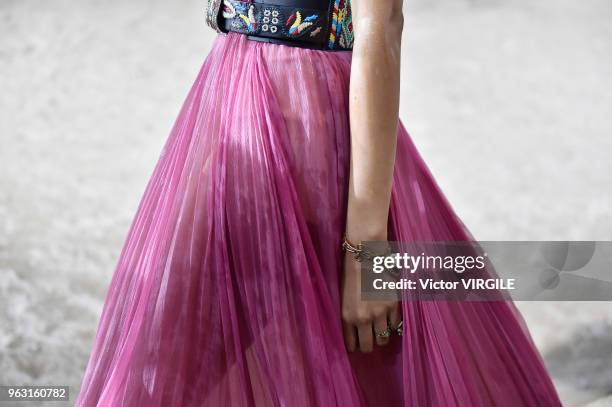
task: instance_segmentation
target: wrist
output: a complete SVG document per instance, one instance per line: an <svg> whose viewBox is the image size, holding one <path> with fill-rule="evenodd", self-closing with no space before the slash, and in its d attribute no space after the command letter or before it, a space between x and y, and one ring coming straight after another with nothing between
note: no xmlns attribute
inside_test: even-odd
<svg viewBox="0 0 612 407"><path fill-rule="evenodd" d="M389 205L373 205L358 205L355 201L351 201L347 210L346 226L345 231L348 238L358 243L362 241L387 241L388 235Z"/></svg>
<svg viewBox="0 0 612 407"><path fill-rule="evenodd" d="M389 243L384 239L385 243L378 242L382 239L377 239L377 243L370 239L364 240L357 242L350 240L347 234L345 234L342 244L342 248L344 252L352 257L356 262L361 263L365 261L370 261L376 257L389 255L390 251ZM381 243L385 246L380 248L380 243ZM364 244L367 240L368 244Z"/></svg>
<svg viewBox="0 0 612 407"><path fill-rule="evenodd" d="M354 224L348 223L345 232L346 236L350 241L358 244L365 241L388 241L388 234L387 225L362 223Z"/></svg>

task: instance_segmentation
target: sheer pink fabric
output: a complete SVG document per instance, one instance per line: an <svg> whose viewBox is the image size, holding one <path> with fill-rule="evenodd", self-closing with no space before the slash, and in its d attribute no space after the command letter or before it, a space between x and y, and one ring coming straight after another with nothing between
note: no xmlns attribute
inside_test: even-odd
<svg viewBox="0 0 612 407"><path fill-rule="evenodd" d="M561 405L541 360L512 303L404 302L403 307L406 329L405 337L393 337L390 345L367 355L346 353L342 339L339 284L342 256L339 246L344 228L349 156L348 90L351 56L350 52L325 52L258 43L234 34L218 38L188 97L151 178L130 231L109 290L77 406L556 406ZM392 238L399 240L462 240L471 238L440 192L404 129L400 129L391 213Z"/></svg>

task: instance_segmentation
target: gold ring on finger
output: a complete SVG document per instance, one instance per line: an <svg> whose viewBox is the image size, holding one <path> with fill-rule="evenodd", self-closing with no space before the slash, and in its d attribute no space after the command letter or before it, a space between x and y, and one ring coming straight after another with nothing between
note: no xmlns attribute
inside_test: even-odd
<svg viewBox="0 0 612 407"><path fill-rule="evenodd" d="M388 326L384 331L380 332L376 332L376 336L380 338L384 338L385 339L390 337L392 333L391 329Z"/></svg>
<svg viewBox="0 0 612 407"><path fill-rule="evenodd" d="M400 321L400 322L394 330L398 336L402 336L403 334L403 321Z"/></svg>

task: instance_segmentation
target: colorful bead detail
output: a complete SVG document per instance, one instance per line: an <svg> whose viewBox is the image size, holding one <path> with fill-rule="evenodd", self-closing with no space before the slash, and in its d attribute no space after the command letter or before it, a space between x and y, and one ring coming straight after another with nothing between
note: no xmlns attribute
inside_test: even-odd
<svg viewBox="0 0 612 407"><path fill-rule="evenodd" d="M302 15L300 11L296 11L291 14L286 23L286 27L288 27L288 34L294 37L299 36L309 28L312 27L319 17L316 13L307 17L302 20Z"/></svg>
<svg viewBox="0 0 612 407"><path fill-rule="evenodd" d="M288 42L294 42L298 45L321 49L352 49L354 40L350 0L329 0L329 6L325 6L325 2L316 2L304 0L304 5L309 4L313 7L326 9L312 9L307 7L295 7L295 3L291 6L273 4L278 0L208 0L206 15L207 24L220 32L226 32L230 31L246 34L256 39L260 37L265 41L268 37L272 42L279 39L281 43Z"/></svg>
<svg viewBox="0 0 612 407"><path fill-rule="evenodd" d="M308 42L314 43L323 41L323 23L320 17L321 11L273 5L265 3L253 3L237 0L223 0L222 15L224 19L224 26L227 30L256 36L280 39L290 39L306 37Z"/></svg>
<svg viewBox="0 0 612 407"><path fill-rule="evenodd" d="M225 0L223 2L223 17L227 20L235 19L234 25L236 25L238 29L242 21L244 24L244 28L247 32L252 33L256 32L258 25L255 15L255 5L242 2L236 2Z"/></svg>
<svg viewBox="0 0 612 407"><path fill-rule="evenodd" d="M344 49L349 49L353 47L354 38L350 0L334 0L328 46L331 49L339 48Z"/></svg>

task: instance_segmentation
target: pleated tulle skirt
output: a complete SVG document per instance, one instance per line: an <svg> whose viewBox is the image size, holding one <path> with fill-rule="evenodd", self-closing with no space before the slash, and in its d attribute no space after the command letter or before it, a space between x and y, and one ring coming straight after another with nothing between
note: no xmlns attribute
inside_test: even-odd
<svg viewBox="0 0 612 407"><path fill-rule="evenodd" d="M347 354L342 337L340 278L343 255L339 247L344 230L349 163L348 95L352 53L316 51L248 41L242 36L232 34L218 38L187 98L148 185L125 244L108 293L77 404L83 406L560 406L550 379L518 313L511 303L403 302L405 336L393 336L389 345L370 354ZM392 240L470 240L470 236L441 193L404 129L400 126L390 219Z"/></svg>

